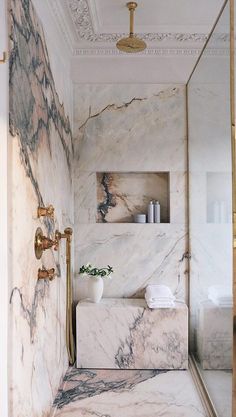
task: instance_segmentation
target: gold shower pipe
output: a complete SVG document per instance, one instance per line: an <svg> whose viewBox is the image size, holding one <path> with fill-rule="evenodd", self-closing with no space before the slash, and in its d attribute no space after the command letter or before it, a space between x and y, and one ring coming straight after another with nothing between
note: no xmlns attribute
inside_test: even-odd
<svg viewBox="0 0 236 417"><path fill-rule="evenodd" d="M130 37L133 37L134 35L134 12L137 6L137 3L135 2L130 2L126 4L129 9L130 13Z"/></svg>
<svg viewBox="0 0 236 417"><path fill-rule="evenodd" d="M66 238L66 344L69 362L70 365L73 365L75 361L75 347L73 334L72 311L72 304L73 300L72 295L71 264L71 243L73 231L70 227L66 228L62 234L59 230L56 230L54 239L51 239L43 235L42 229L38 227L36 231L35 236L34 246L36 258L39 259L42 257L43 251L54 247L54 250L58 250L59 244L61 239ZM37 217L48 217L54 220L54 208L51 204L47 207L38 207L37 213ZM41 269L38 270L38 279L46 279L53 280L55 276L55 272L54 268L49 270Z"/></svg>
<svg viewBox="0 0 236 417"><path fill-rule="evenodd" d="M66 343L68 356L70 365L73 365L75 361L75 349L73 333L72 314L72 291L71 268L71 241L73 230L69 227L65 229L63 234L56 230L55 240L59 241L64 238L66 239Z"/></svg>

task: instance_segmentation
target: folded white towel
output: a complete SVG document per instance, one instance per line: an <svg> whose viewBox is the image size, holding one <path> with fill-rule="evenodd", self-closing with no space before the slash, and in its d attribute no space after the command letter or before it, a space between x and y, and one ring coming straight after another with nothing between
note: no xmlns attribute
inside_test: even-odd
<svg viewBox="0 0 236 417"><path fill-rule="evenodd" d="M167 302L151 302L146 300L147 304L150 309L169 308L171 308L175 307L175 303L173 301Z"/></svg>
<svg viewBox="0 0 236 417"><path fill-rule="evenodd" d="M175 300L175 296L172 293L169 287L168 287L164 285L148 285L146 288L145 296L146 300L153 301L157 301L155 300L162 301L173 301Z"/></svg>
<svg viewBox="0 0 236 417"><path fill-rule="evenodd" d="M213 302L216 306L223 307L232 307L233 305L233 299L227 300L221 300L216 297L214 297L210 295L208 295L208 299Z"/></svg>
<svg viewBox="0 0 236 417"><path fill-rule="evenodd" d="M230 307L233 305L233 301L232 290L229 286L217 285L208 288L208 299L212 301L215 305L225 307Z"/></svg>
<svg viewBox="0 0 236 417"><path fill-rule="evenodd" d="M175 304L174 302L175 298L168 286L162 285L148 285L146 289L145 296L145 297L148 307L153 309L156 308L172 308L176 305Z"/></svg>

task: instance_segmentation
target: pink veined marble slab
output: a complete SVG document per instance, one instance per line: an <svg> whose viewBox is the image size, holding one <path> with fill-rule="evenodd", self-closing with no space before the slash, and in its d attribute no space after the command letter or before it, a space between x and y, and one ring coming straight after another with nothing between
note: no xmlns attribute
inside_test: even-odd
<svg viewBox="0 0 236 417"><path fill-rule="evenodd" d="M149 309L144 299L104 299L98 304L94 304L85 299L77 304L76 313L77 345L77 368L144 369L187 369L188 365L188 307L182 303L176 303L175 308L159 309Z"/></svg>

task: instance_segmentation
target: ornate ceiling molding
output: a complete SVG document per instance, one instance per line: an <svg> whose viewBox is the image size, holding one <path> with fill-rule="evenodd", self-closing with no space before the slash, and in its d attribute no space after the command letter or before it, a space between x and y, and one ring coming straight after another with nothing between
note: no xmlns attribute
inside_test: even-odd
<svg viewBox="0 0 236 417"><path fill-rule="evenodd" d="M172 56L185 56L198 57L203 49L201 48L149 48L142 52L136 54L135 57L154 56L152 57L161 56L165 57ZM117 56L119 55L127 58L127 54L121 52L115 48L78 48L74 50L74 56L102 56L100 57L107 56ZM225 48L209 48L204 51L204 56L213 56L222 57L229 56L229 49Z"/></svg>
<svg viewBox="0 0 236 417"><path fill-rule="evenodd" d="M74 49L75 39L73 34L73 30L68 23L65 16L65 12L61 4L58 0L47 0L47 5L52 14L57 25L60 31L63 35L67 45L72 55L74 53Z"/></svg>
<svg viewBox="0 0 236 417"><path fill-rule="evenodd" d="M119 33L101 34L95 34L93 27L87 0L54 0L47 0L47 3L68 46L68 48L73 56L128 56L115 48L116 41L123 35ZM179 55L193 57L197 57L208 37L208 34L180 33L147 33L138 35L150 43L148 48L135 56L139 57L152 56L175 56ZM224 55L223 48L218 46L225 46L229 40L229 35L224 33L220 33L211 38L215 40L216 47L210 55ZM158 41L159 45L158 49L155 43L152 47L152 42ZM74 27L70 24L72 19Z"/></svg>
<svg viewBox="0 0 236 417"><path fill-rule="evenodd" d="M121 37L126 35L125 33L121 34L114 33L106 34L108 33L96 34L94 31L88 5L87 0L68 0L67 3L74 26L79 39L84 41L91 42L115 42L121 38ZM164 41L187 42L193 42L204 43L207 39L207 34L185 33L147 33L143 34L136 34L144 40L152 42L153 41Z"/></svg>
<svg viewBox="0 0 236 417"><path fill-rule="evenodd" d="M174 56L178 55L193 56L198 56L200 53L202 48L186 48L182 49L178 48L147 48L146 50L135 54L136 57L141 56ZM116 48L107 48L76 48L74 51L74 56L120 56L127 57L127 54L120 51Z"/></svg>

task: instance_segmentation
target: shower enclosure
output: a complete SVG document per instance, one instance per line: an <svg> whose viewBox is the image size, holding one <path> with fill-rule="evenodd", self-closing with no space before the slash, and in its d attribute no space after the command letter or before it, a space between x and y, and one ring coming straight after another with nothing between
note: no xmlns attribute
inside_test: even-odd
<svg viewBox="0 0 236 417"><path fill-rule="evenodd" d="M233 71L230 38L230 3L226 2L225 7L217 21L206 46L190 78L187 88L188 111L189 165L189 238L191 259L190 264L190 350L201 380L201 388L208 398L210 416L232 417L232 380L233 330L233 300L232 296L233 280L233 232L232 221L233 217L232 204L232 148L234 138L231 135L231 125L233 98L232 80ZM231 14L233 9L231 4Z"/></svg>

